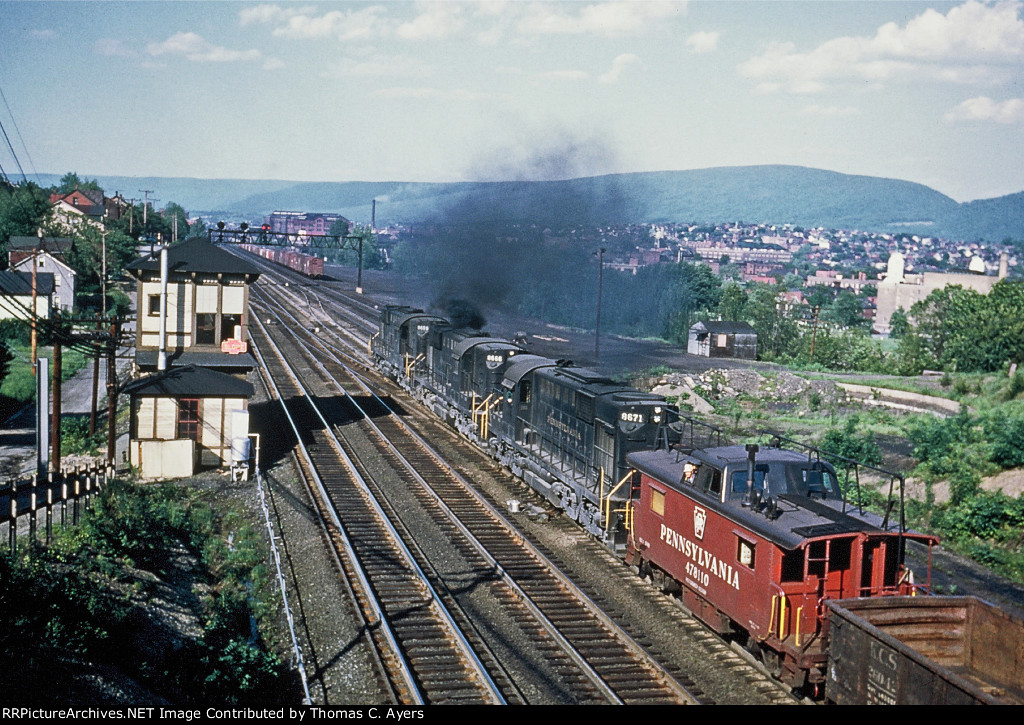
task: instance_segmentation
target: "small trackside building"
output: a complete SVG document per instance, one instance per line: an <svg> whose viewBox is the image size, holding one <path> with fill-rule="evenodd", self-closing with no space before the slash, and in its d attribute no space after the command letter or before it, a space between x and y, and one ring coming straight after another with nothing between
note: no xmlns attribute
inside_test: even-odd
<svg viewBox="0 0 1024 725"><path fill-rule="evenodd" d="M689 331L687 349L689 354L712 358L757 359L757 333L748 323L733 321L701 321L691 327Z"/></svg>
<svg viewBox="0 0 1024 725"><path fill-rule="evenodd" d="M140 472L143 478L168 478L190 476L200 467L225 467L230 465L232 441L248 436L248 402L254 390L251 384L234 376L207 368L188 365L145 376L127 384L122 390L130 398L130 461Z"/></svg>
<svg viewBox="0 0 1024 725"><path fill-rule="evenodd" d="M198 239L168 247L168 271L166 341L169 368L191 364L243 375L257 367L254 358L234 341L245 341L248 324L248 288L259 276L259 270L241 258L204 240ZM136 259L126 269L137 281L136 366L141 373L156 372L160 345L161 297L160 258L158 254Z"/></svg>

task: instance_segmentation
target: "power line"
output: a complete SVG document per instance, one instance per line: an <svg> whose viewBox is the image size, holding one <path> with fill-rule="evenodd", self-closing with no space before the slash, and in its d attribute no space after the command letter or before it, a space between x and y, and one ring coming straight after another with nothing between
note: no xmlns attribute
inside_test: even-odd
<svg viewBox="0 0 1024 725"><path fill-rule="evenodd" d="M12 110L1 87L0 88L0 99L2 99L5 107L13 125L21 146L24 151L34 175L38 180L38 175L36 171L30 154L27 146L24 141ZM22 177L27 181L23 169L22 171ZM19 162L19 170L22 169ZM10 147L10 142L8 139L8 144ZM17 157L15 154L15 159L17 162ZM12 147L12 155L14 154Z"/></svg>

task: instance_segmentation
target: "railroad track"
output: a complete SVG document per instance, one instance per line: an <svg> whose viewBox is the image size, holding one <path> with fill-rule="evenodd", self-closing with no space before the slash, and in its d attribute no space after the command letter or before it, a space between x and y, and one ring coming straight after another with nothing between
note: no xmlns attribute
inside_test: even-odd
<svg viewBox="0 0 1024 725"><path fill-rule="evenodd" d="M369 494L314 402L308 395L281 350L274 345L260 324L250 332L262 366L268 373L274 394L284 407L300 443L303 473L314 485L333 544L357 598L383 668L382 674L399 704L499 703L504 701L493 682L477 660L409 550Z"/></svg>
<svg viewBox="0 0 1024 725"><path fill-rule="evenodd" d="M429 449L430 448L364 387L358 397L365 409L354 409L354 402L331 406L330 420L348 423L335 428L346 439L356 427L372 442L377 455L353 454L347 464L378 500L380 509L400 515L388 498L397 496L407 508L410 499L433 523L439 537L459 558L463 577L486 589L531 644L520 648L547 653L545 666L559 683L554 686L577 702L667 703L696 702L700 699L665 673L644 651L594 606L534 548L525 543L516 530ZM348 510L364 507L360 500L352 500L351 472L344 476L336 460L323 458L331 447L316 439L309 458L317 470L360 559L377 568L395 556L393 548L380 551L372 547L360 556L358 539L377 540L383 536L377 522L365 523L362 516L349 522ZM430 554L420 550L408 528L401 535L436 596L444 601L454 621L462 617L464 636L508 702L528 701L487 643L477 636L476 629L488 629L488 624L473 626L439 573L430 571ZM334 379L339 388L361 385L339 359L324 351L303 350L296 339L278 336L277 360L304 360L325 382ZM383 476L370 472L382 462L404 482L399 489L375 482ZM271 344L262 325L254 340L259 349ZM302 328L282 320L275 330ZM270 314L269 306L261 308L260 317ZM315 438L317 422L309 422ZM322 428L328 419L321 415Z"/></svg>

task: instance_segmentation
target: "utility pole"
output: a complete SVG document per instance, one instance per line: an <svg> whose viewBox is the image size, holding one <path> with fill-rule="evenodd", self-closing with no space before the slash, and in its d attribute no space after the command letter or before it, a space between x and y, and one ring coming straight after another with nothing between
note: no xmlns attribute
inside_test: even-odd
<svg viewBox="0 0 1024 725"><path fill-rule="evenodd" d="M110 333L111 337L108 350L107 380L106 384L108 396L108 422L107 463L111 466L115 466L116 448L116 428L117 394L116 355L120 329L120 321L115 319L110 323Z"/></svg>
<svg viewBox="0 0 1024 725"><path fill-rule="evenodd" d="M37 348L37 326L36 322L37 304L37 271L38 253L41 242L43 238L43 232L40 228L37 232L38 241L33 251L32 278L32 309L30 314L31 334L31 361L33 372L36 372Z"/></svg>
<svg viewBox="0 0 1024 725"><path fill-rule="evenodd" d="M101 352L97 348L93 363L93 374L91 394L91 403L89 423L89 436L95 435L96 431L97 406L98 402L98 384ZM102 323L97 323L97 330L102 330Z"/></svg>
<svg viewBox="0 0 1024 725"><path fill-rule="evenodd" d="M603 255L607 248L601 247L597 252L599 263L597 298L596 326L595 331L595 359L599 359L599 350L601 311L602 286L603 282Z"/></svg>
<svg viewBox="0 0 1024 725"><path fill-rule="evenodd" d="M148 196L149 193L154 193L154 190L139 190L139 192L144 194L144 206L143 210L144 214L143 223L145 229L147 222L148 218L147 214L149 201ZM152 201L158 201L156 198Z"/></svg>
<svg viewBox="0 0 1024 725"><path fill-rule="evenodd" d="M129 203L129 234L133 234L134 209L134 205L137 200L133 198L127 200Z"/></svg>
<svg viewBox="0 0 1024 725"><path fill-rule="evenodd" d="M62 402L62 364L61 325L58 316L58 322L53 344L53 379L52 390L51 455L50 470L55 474L60 473L61 463L61 424Z"/></svg>
<svg viewBox="0 0 1024 725"><path fill-rule="evenodd" d="M107 232L104 224L101 231L102 246L102 270L101 282L102 304L102 316L106 318L107 310L107 292L106 288L107 276L106 247L106 240Z"/></svg>

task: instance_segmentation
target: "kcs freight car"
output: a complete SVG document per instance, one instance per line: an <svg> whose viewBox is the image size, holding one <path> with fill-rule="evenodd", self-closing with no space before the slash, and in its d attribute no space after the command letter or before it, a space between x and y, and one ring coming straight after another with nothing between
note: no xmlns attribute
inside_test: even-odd
<svg viewBox="0 0 1024 725"><path fill-rule="evenodd" d="M826 692L828 700L839 704L898 704L907 705L1024 704L1024 621L974 597L889 597L828 601L829 650Z"/></svg>

